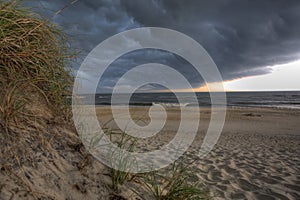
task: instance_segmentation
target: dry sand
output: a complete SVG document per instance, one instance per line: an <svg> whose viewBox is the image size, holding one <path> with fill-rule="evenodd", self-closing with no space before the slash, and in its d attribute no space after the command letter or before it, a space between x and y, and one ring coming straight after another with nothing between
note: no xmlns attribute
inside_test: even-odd
<svg viewBox="0 0 300 200"><path fill-rule="evenodd" d="M226 122L221 136L214 148L205 158L201 159L197 156L203 138L206 132L210 119L210 109L202 107L200 127L196 139L185 155L182 159L187 162L195 161L191 167L195 175L195 180L204 181L212 193L215 199L300 199L300 120L300 110L275 109L267 108L231 108L227 110ZM179 123L180 117L178 108L169 108L167 124L163 130L155 136L147 139L139 140L138 144L140 151L146 151L159 148L170 140L176 132ZM134 107L131 111L132 117L136 122L141 124L149 122L148 107ZM99 120L103 124L112 118L109 107L97 107L97 113ZM121 114L125 111L120 106L116 111ZM117 129L115 124L112 122L106 125ZM163 159L163 155L157 159Z"/></svg>
<svg viewBox="0 0 300 200"><path fill-rule="evenodd" d="M193 164L189 166L194 175L190 181L205 182L215 199L300 199L300 120L300 110L295 110L256 108L234 108L228 109L225 125L222 134L214 148L205 158L201 159L197 156L210 120L210 109L205 108L201 110L200 127L195 140L184 156L180 159L184 162ZM111 179L109 169L88 154L78 138L74 136L75 131L73 127L69 127L58 122L44 121L37 130L37 124L28 125L27 129L22 132L22 139L19 143L12 143L26 149L23 154L17 154L16 163L7 162L5 149L9 147L13 153L17 146L4 146L5 137L1 139L0 164L0 199L75 199L109 199L112 193L111 186ZM164 129L155 136L145 139L138 139L137 150L142 152L159 149L170 141L176 133L180 119L180 113L178 108L168 108L168 118ZM151 199L148 192L142 188L140 184L133 182L128 182L120 187L121 195L127 199ZM144 125L149 122L148 107L134 107L131 111L132 117L137 123ZM103 124L112 118L109 107L97 107L98 120ZM116 112L121 115L125 112L123 107L119 107ZM110 122L107 126L117 130L115 123ZM155 120L161 120L163 115L158 115ZM167 156L162 154L157 159L163 159ZM31 136L36 134L34 141ZM132 190L139 191L138 195ZM140 195L144 198L135 198ZM116 197L111 199L123 199Z"/></svg>

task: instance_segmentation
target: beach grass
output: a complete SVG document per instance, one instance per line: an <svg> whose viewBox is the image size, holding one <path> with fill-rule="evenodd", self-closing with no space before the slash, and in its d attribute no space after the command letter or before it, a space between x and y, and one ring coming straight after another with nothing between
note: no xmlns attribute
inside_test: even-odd
<svg viewBox="0 0 300 200"><path fill-rule="evenodd" d="M36 199L51 195L41 192L28 175L27 167L33 168L37 165L39 152L45 156L45 162L58 153L54 145L63 134L64 140L59 141L66 146L66 142L76 141L75 135L64 132L66 128L57 124L55 120L61 124L67 125L71 116L70 107L66 102L66 96L70 94L73 81L73 77L71 73L70 60L74 55L69 50L65 36L59 28L48 20L32 12L29 8L25 8L20 0L14 0L10 1L0 1L0 111L0 142L1 146L0 159L1 176L9 176L8 181L11 180L26 193L34 199ZM60 117L60 121L55 119Z"/></svg>
<svg viewBox="0 0 300 200"><path fill-rule="evenodd" d="M177 161L172 163L170 170L169 167L167 173L165 168L163 171L154 171L144 174L140 177L146 188L152 195L155 199L160 200L174 200L178 199L189 200L204 200L211 199L209 192L205 186L201 183L192 183L189 181L190 177L195 176L191 170L181 162Z"/></svg>
<svg viewBox="0 0 300 200"><path fill-rule="evenodd" d="M106 133L110 136L110 140L115 143L119 149L121 149L126 150L124 151L112 151L110 156L111 160L111 166L112 164L111 172L112 184L112 188L117 194L119 191L119 185L123 185L126 181L128 181L132 175L134 174L130 173L130 169L134 163L131 156L129 155L125 152L126 151L128 152L133 152L135 147L136 141L136 139L128 135L123 131L121 133L117 133L110 131ZM116 138L118 139L112 139L114 138L112 137ZM117 134L117 137L113 137L116 136Z"/></svg>
<svg viewBox="0 0 300 200"><path fill-rule="evenodd" d="M117 145L118 148L125 150L126 151L111 151L111 155L109 155L112 164L111 173L112 188L115 196L120 194L120 186L126 186L127 183L134 182L147 193L147 198L162 200L174 200L178 199L187 200L194 200L211 199L210 193L205 185L199 182L195 183L190 181L191 177L195 175L192 169L189 169L188 165L180 160L174 162L168 167L157 171L155 170L145 173L131 173L130 169L135 164L135 160L129 155L124 152L133 152L136 148L137 139L129 135L124 131L120 131L118 132L107 129L105 134L110 137L110 141ZM144 198L144 195L136 191L132 187L132 191L140 197Z"/></svg>
<svg viewBox="0 0 300 200"><path fill-rule="evenodd" d="M70 58L74 56L70 52L66 42L65 36L59 28L48 20L42 18L41 16L34 14L28 9L21 6L21 1L16 0L5 2L1 1L0 6L0 87L3 88L0 92L0 124L7 129L10 123L18 121L25 117L32 116L28 104L43 104L57 115L62 115L67 116L68 112L68 107L66 104L65 96L70 94L70 90L73 80L71 73Z"/></svg>

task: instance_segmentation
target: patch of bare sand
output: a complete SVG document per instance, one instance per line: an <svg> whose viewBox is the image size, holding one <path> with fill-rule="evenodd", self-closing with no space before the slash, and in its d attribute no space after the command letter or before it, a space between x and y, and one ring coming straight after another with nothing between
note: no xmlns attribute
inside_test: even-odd
<svg viewBox="0 0 300 200"><path fill-rule="evenodd" d="M265 108L232 108L228 109L224 128L220 138L213 150L204 158L200 160L197 155L208 126L210 117L210 109L202 107L200 127L196 139L185 155L181 159L186 163L194 162L191 166L195 174L195 178L199 181L204 181L212 192L215 199L300 199L300 157L300 126L299 124L300 110L273 109ZM168 108L168 119L165 127L160 133L153 137L146 139L139 140L138 145L140 151L143 152L155 149L159 149L162 145L167 144L176 132L180 118L180 113L178 108ZM131 109L132 118L138 123L142 120L146 125L149 121L148 108L144 107L135 107ZM109 107L98 107L97 110L99 120L103 125L112 118ZM118 129L113 121L105 125ZM117 113L122 114L124 108L120 107ZM163 159L164 155L157 159Z"/></svg>
<svg viewBox="0 0 300 200"><path fill-rule="evenodd" d="M75 131L72 126L65 123L59 123L51 121L44 121L36 124L29 120L28 125L21 128L16 128L7 134L1 129L0 174L0 200L29 199L51 199L55 200L92 199L108 199L111 192L110 186L111 180L108 174L108 169L98 161L88 154L78 138L75 134Z"/></svg>

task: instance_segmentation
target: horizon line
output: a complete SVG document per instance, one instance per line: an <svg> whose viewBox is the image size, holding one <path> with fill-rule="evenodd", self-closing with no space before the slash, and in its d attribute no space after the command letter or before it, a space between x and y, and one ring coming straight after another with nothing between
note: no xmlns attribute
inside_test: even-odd
<svg viewBox="0 0 300 200"><path fill-rule="evenodd" d="M226 93L246 92L300 92L300 90L296 90L290 89L292 90L241 90L223 91ZM222 91L203 91L191 92L187 91L187 92L182 91L178 92L178 91L175 93L215 93L224 92ZM142 93L140 94L147 93L174 93L171 91L144 91L140 92L134 92L137 93ZM100 92L98 93L94 93L96 94L112 94L112 92ZM79 94L82 95L92 95L93 93L85 93L83 94ZM131 94L129 93L124 92L122 93L115 93L118 94Z"/></svg>

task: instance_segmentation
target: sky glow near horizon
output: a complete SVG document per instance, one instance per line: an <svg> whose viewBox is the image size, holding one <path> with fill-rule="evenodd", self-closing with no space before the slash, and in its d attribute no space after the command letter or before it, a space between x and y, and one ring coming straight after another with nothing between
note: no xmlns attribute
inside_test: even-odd
<svg viewBox="0 0 300 200"><path fill-rule="evenodd" d="M293 90L300 91L300 60L294 62L275 66L269 67L272 71L272 72L268 74L249 77L224 82L224 87L226 91L289 91Z"/></svg>
<svg viewBox="0 0 300 200"><path fill-rule="evenodd" d="M300 60L290 63L272 66L266 67L270 69L271 73L266 74L241 78L223 82L224 91L228 92L245 91L300 91ZM209 92L208 87L205 83L205 85L199 87L192 90L180 89L174 91L176 92ZM211 83L212 92L218 92L222 91L219 84ZM168 92L168 90L163 90L162 92Z"/></svg>

